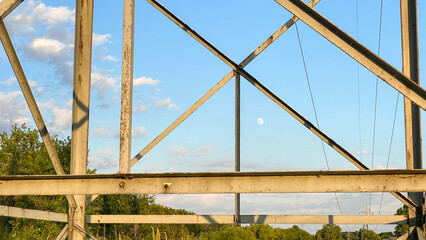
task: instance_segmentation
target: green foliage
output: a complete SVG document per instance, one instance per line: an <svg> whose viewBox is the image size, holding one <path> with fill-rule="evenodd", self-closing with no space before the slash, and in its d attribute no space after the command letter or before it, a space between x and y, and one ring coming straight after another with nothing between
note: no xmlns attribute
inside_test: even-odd
<svg viewBox="0 0 426 240"><path fill-rule="evenodd" d="M398 237L399 237L403 235L409 231L409 225L407 224L398 224L395 228L394 234ZM408 216L408 206L404 204L403 207L397 209L395 215L403 215Z"/></svg>
<svg viewBox="0 0 426 240"><path fill-rule="evenodd" d="M16 125L11 128L10 133L4 132L0 134L0 175L28 175L55 174L53 167L44 144L40 141L38 131L30 129L23 124L20 128ZM0 239L43 239L54 238L61 230L64 224L45 221L0 217ZM68 205L64 196L0 196L0 205L5 205L31 209L51 211L63 213L67 213ZM70 150L70 138L60 140L54 137L52 141L66 172L69 172Z"/></svg>
<svg viewBox="0 0 426 240"><path fill-rule="evenodd" d="M327 224L322 226L324 227L316 232L316 239L329 240L344 240L344 237L343 239L341 229L339 226L332 224Z"/></svg>
<svg viewBox="0 0 426 240"><path fill-rule="evenodd" d="M286 229L282 229L278 228L275 230L276 234L276 239L295 240L301 240L299 239L308 240L313 240L314 238L314 236L303 230L298 227L299 226L294 225L292 228Z"/></svg>

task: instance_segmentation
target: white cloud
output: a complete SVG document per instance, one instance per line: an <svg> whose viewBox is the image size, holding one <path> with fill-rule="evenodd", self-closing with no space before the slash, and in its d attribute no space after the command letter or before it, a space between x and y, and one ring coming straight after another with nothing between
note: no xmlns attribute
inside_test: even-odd
<svg viewBox="0 0 426 240"><path fill-rule="evenodd" d="M196 156L194 157L204 156L208 154L213 148L212 146L206 145L204 146L200 146L193 149L189 149L181 146L179 147L173 147L170 151L169 149L168 155L173 156Z"/></svg>
<svg viewBox="0 0 426 240"><path fill-rule="evenodd" d="M148 77L139 77L141 78L137 78L133 80L133 84L134 86L147 85L156 85L161 81L159 80Z"/></svg>
<svg viewBox="0 0 426 240"><path fill-rule="evenodd" d="M120 137L119 132L119 130L117 129L114 131L113 132L110 128L104 127L103 128L99 128L94 130L91 132L91 136L98 136L112 138L118 138Z"/></svg>
<svg viewBox="0 0 426 240"><path fill-rule="evenodd" d="M139 106L135 106L133 107L133 111L134 113L139 112L143 112L149 109L147 108L150 106L141 105Z"/></svg>
<svg viewBox="0 0 426 240"><path fill-rule="evenodd" d="M33 122L30 117L28 108L24 100L21 92L15 91L14 92L4 93L0 92L0 130L2 131L9 130L12 125L17 124L19 125L24 123L28 124Z"/></svg>
<svg viewBox="0 0 426 240"><path fill-rule="evenodd" d="M111 37L111 34L98 34L94 33L92 38L92 42L93 46L98 46L103 44L107 42L108 42Z"/></svg>
<svg viewBox="0 0 426 240"><path fill-rule="evenodd" d="M168 98L161 100L156 100L156 101L155 105L160 108L165 108L171 110L171 109L176 110L178 109L177 105L171 102L171 98L169 96Z"/></svg>
<svg viewBox="0 0 426 240"><path fill-rule="evenodd" d="M27 53L32 57L36 59L46 59L60 55L67 49L67 46L59 41L54 39L44 38L36 38L31 41L27 48Z"/></svg>
<svg viewBox="0 0 426 240"><path fill-rule="evenodd" d="M102 149L96 150L92 152L89 151L89 155L88 159L89 163L89 168L95 168L101 170L109 169L112 168L116 168L118 165L117 150L114 148L104 148L106 149Z"/></svg>
<svg viewBox="0 0 426 240"><path fill-rule="evenodd" d="M189 154L189 150L187 148L183 147L176 147L172 149L168 152L168 155L173 156L188 156Z"/></svg>
<svg viewBox="0 0 426 240"><path fill-rule="evenodd" d="M16 82L17 81L15 77L11 77L6 80L1 82L0 81L0 85L10 86Z"/></svg>
<svg viewBox="0 0 426 240"><path fill-rule="evenodd" d="M137 138L142 137L146 135L147 129L145 127L141 126L139 127L137 127L133 129L132 133L132 137Z"/></svg>
<svg viewBox="0 0 426 240"><path fill-rule="evenodd" d="M108 55L102 58L104 60L113 61L117 61L119 60L115 57L111 55Z"/></svg>
<svg viewBox="0 0 426 240"><path fill-rule="evenodd" d="M56 106L54 107L53 107L51 112L52 114L52 122L51 124L53 125L51 129L52 133L60 135L63 135L67 133L71 130L72 118L72 113L71 109L67 108L60 108Z"/></svg>
<svg viewBox="0 0 426 240"><path fill-rule="evenodd" d="M97 69L93 69L91 75L91 85L96 89L101 91L104 90L112 89L116 90L118 87L116 84L119 78L115 77L111 77L108 75L108 71L102 71Z"/></svg>
<svg viewBox="0 0 426 240"><path fill-rule="evenodd" d="M26 1L18 8L7 18L7 22L8 26L12 33L17 34L24 34L35 31L35 26L42 25L52 25L60 23L70 23L74 22L75 18L75 10L64 6L54 7L46 5L40 1L28 0L30 1Z"/></svg>
<svg viewBox="0 0 426 240"><path fill-rule="evenodd" d="M55 74L61 78L62 82L70 84L72 83L72 73L73 69L72 64L72 56L73 44L66 44L59 41L58 40L45 37L33 39L24 49L25 55L31 59L39 61L45 61L53 66L55 70Z"/></svg>

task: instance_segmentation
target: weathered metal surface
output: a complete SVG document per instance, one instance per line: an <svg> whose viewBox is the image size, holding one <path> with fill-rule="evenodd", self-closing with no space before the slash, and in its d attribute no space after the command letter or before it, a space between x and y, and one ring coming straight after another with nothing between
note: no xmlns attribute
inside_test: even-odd
<svg viewBox="0 0 426 240"><path fill-rule="evenodd" d="M121 112L120 135L120 146L119 169L119 173L129 173L131 167L130 163L131 157L131 147L132 125L132 110L133 88L133 77L134 43L134 29L135 7L135 0L124 0L123 11L123 36L122 59L122 76L121 99Z"/></svg>
<svg viewBox="0 0 426 240"><path fill-rule="evenodd" d="M419 84L419 67L418 44L417 13L417 0L401 0L401 36L403 73L413 81ZM405 134L406 154L406 165L407 169L422 169L422 153L420 108L406 97L404 99ZM408 193L408 198L416 204L417 208L410 208L408 212L410 229L409 239L418 239L415 236L415 227L419 227L423 228L424 223L423 210L423 193L416 193Z"/></svg>
<svg viewBox="0 0 426 240"><path fill-rule="evenodd" d="M297 0L274 0L278 3L292 13L300 18L304 22L332 43L379 77L405 96L410 99L423 109L426 109L426 91L402 73L351 37L317 12L308 6L303 1Z"/></svg>
<svg viewBox="0 0 426 240"><path fill-rule="evenodd" d="M3 19L17 7L24 1L22 0L2 0L0 3L0 19Z"/></svg>
<svg viewBox="0 0 426 240"><path fill-rule="evenodd" d="M71 164L70 168L71 174L86 174L87 168L88 146L89 108L90 97L91 62L92 46L93 20L93 0L76 0L75 32L74 65L73 82L73 94L72 117L71 157ZM85 195L76 195L75 198L77 203L77 207L72 215L73 217L69 223L69 239L83 239L83 237L79 232L75 230L74 225L82 226L84 229L85 221Z"/></svg>
<svg viewBox="0 0 426 240"><path fill-rule="evenodd" d="M241 215L241 224L402 224L407 223L407 217L399 215L332 215ZM96 224L117 224L121 223L132 224L234 224L234 215L89 215L85 218L87 223Z"/></svg>
<svg viewBox="0 0 426 240"><path fill-rule="evenodd" d="M0 205L0 216L12 217L30 219L35 219L48 221L67 222L67 214L52 212L36 210L13 207Z"/></svg>
<svg viewBox="0 0 426 240"><path fill-rule="evenodd" d="M106 175L102 174L90 175L22 176L0 176L0 192L4 195L54 195L77 194L179 194L202 193L303 193L326 192L392 192L396 191L413 192L424 192L426 188L426 170L373 170L369 171L307 171L285 172L240 172L218 173L174 173L152 174L114 174ZM34 189L34 185L39 186Z"/></svg>

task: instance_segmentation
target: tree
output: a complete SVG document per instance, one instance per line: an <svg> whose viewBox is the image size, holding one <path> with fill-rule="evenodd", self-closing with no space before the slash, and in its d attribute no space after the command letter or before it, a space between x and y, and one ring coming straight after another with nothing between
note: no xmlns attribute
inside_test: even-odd
<svg viewBox="0 0 426 240"><path fill-rule="evenodd" d="M292 228L284 229L277 228L275 231L276 231L276 239L291 240L313 240L314 238L314 236L303 230L298 227L299 226L294 225Z"/></svg>
<svg viewBox="0 0 426 240"><path fill-rule="evenodd" d="M19 126L13 125L10 134L6 132L0 133L0 175L16 175L55 174L53 167L44 144L40 141L38 131L29 129L26 125ZM4 217L0 217L0 239L46 239L57 235L65 224L47 221L41 221L35 220ZM67 213L68 205L64 196L0 196L0 205L4 205L63 213ZM70 152L70 139L68 138L61 140L55 137L52 141L64 168L65 172L69 172Z"/></svg>
<svg viewBox="0 0 426 240"><path fill-rule="evenodd" d="M325 224L327 225L323 225L323 228L317 231L316 236L317 239L328 240L344 240L344 237L343 239L341 229L339 226L332 224Z"/></svg>
<svg viewBox="0 0 426 240"><path fill-rule="evenodd" d="M399 237L403 235L409 231L409 225L407 224L398 224L395 228L394 234L398 237ZM403 215L408 216L408 206L404 204L403 207L397 209L395 215Z"/></svg>

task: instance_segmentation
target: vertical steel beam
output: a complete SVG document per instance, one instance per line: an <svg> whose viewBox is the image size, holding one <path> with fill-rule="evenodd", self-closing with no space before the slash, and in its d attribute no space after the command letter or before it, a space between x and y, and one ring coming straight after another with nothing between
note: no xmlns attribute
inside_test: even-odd
<svg viewBox="0 0 426 240"><path fill-rule="evenodd" d="M89 115L91 66L92 42L93 20L93 0L76 0L75 32L74 65L73 94L72 121L71 156L71 174L86 174L87 168L88 144ZM85 195L75 195L77 207L70 220L69 225L69 239L83 239L83 236L74 228L75 224L84 229L85 221Z"/></svg>
<svg viewBox="0 0 426 240"><path fill-rule="evenodd" d="M419 66L418 43L417 12L417 0L401 0L401 35L402 51L403 73L413 81L419 85ZM404 101L405 131L406 153L406 165L407 169L422 169L422 149L420 112L420 108L405 96ZM409 211L410 239L416 239L415 229L423 229L424 220L423 215L423 193L408 193L409 200L410 199L418 206L414 209L410 208Z"/></svg>
<svg viewBox="0 0 426 240"><path fill-rule="evenodd" d="M133 71L134 49L134 28L135 6L135 0L123 0L123 31L122 76L121 103L121 113L120 136L120 147L119 170L120 173L129 173L131 167L130 163L131 155L131 146L132 124L132 107L133 85Z"/></svg>
<svg viewBox="0 0 426 240"><path fill-rule="evenodd" d="M240 75L237 71L235 74L235 170L236 172L240 172ZM240 218L240 193L236 193L235 196L235 223L239 224L241 219Z"/></svg>

